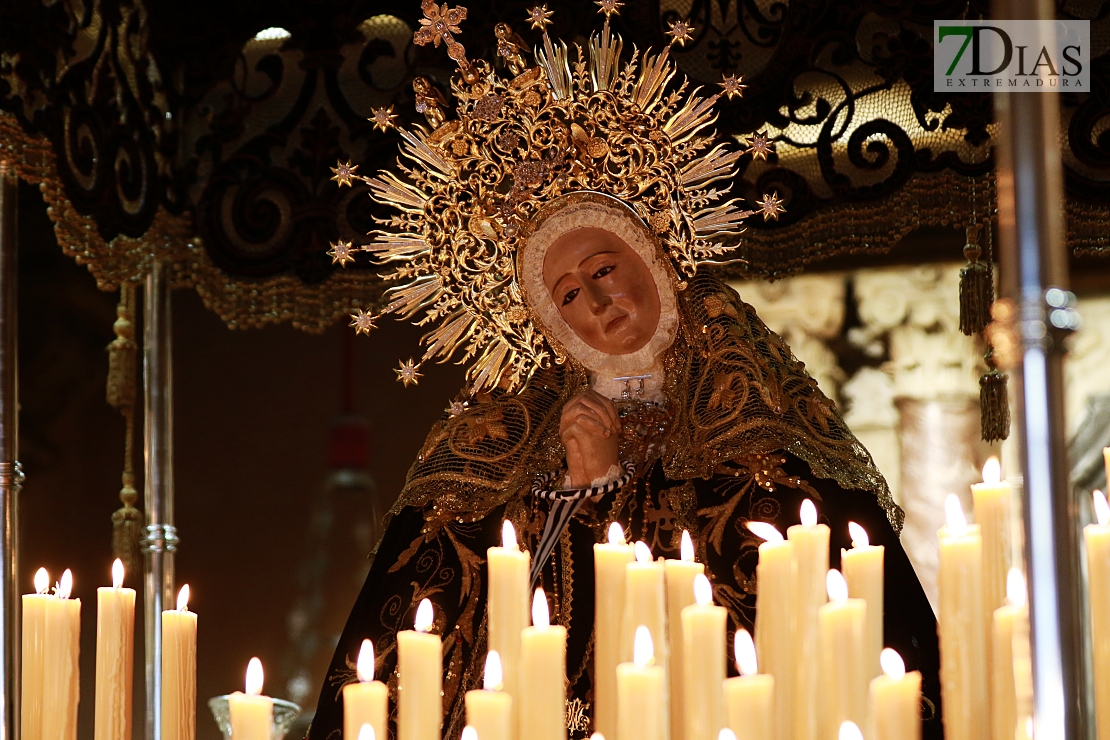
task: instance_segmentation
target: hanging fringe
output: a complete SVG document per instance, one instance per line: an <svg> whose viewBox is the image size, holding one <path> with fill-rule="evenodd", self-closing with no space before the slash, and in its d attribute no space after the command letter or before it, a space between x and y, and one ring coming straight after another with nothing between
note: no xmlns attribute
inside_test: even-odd
<svg viewBox="0 0 1110 740"><path fill-rule="evenodd" d="M991 442L1007 439L1010 431L1010 416L1007 385L1008 375L994 367L993 351L989 349L984 358L991 369L980 377L981 436L984 441Z"/></svg>
<svg viewBox="0 0 1110 740"><path fill-rule="evenodd" d="M973 224L967 228L967 242L963 251L970 264L961 269L959 293L960 303L960 331L969 336L979 333L986 327L990 320L990 308L993 298L993 276L991 272L991 265L979 262L981 251L978 241L979 225Z"/></svg>
<svg viewBox="0 0 1110 740"><path fill-rule="evenodd" d="M113 529L112 546L114 556L122 560L126 573L141 573L142 562L139 548L142 532L142 514L135 506L138 496L134 484L133 457L134 413L137 383L137 349L134 337L133 313L135 292L133 285L125 284L120 288L120 302L117 307L117 318L113 326L116 337L108 346L109 364L107 387L107 402L121 412L126 421L124 467L119 497L123 505L112 516Z"/></svg>

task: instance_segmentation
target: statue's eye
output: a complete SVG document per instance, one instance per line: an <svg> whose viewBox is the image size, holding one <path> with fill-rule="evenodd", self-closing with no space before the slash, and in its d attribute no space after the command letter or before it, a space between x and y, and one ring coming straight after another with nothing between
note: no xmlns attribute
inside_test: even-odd
<svg viewBox="0 0 1110 740"><path fill-rule="evenodd" d="M593 274L593 279L600 279L614 270L616 266L608 265L600 269Z"/></svg>
<svg viewBox="0 0 1110 740"><path fill-rule="evenodd" d="M574 288L566 293L561 304L565 306L572 302L578 294L580 290L579 288Z"/></svg>

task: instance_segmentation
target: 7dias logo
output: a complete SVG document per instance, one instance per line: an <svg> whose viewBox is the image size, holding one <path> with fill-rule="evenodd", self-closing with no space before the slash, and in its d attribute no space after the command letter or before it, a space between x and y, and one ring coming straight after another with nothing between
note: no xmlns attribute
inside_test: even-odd
<svg viewBox="0 0 1110 740"><path fill-rule="evenodd" d="M958 21L934 20L934 91L941 92L1000 90L1030 92L1090 92L1090 21Z"/></svg>

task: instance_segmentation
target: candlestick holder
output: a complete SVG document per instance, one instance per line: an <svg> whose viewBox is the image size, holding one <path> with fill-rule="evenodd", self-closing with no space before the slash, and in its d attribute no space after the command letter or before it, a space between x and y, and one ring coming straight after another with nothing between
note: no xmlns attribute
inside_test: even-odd
<svg viewBox="0 0 1110 740"><path fill-rule="evenodd" d="M301 711L301 707L295 703L281 699L273 698L273 713L272 740L282 740ZM208 705L216 722L220 729L224 740L230 740L231 734L229 706L229 695L220 695L212 698L208 701Z"/></svg>

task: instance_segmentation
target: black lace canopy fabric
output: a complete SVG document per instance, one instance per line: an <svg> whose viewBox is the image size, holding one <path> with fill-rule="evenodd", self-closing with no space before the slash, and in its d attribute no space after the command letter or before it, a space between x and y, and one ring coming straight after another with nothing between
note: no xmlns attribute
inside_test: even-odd
<svg viewBox="0 0 1110 740"><path fill-rule="evenodd" d="M926 738L940 738L937 636L932 611L897 537L902 516L870 459L787 346L723 282L701 274L680 295L681 324L675 345L667 354L665 442L641 460L633 480L617 491L581 507L542 569L543 586L554 603L553 619L568 628L568 699L584 712L571 728L573 738L588 737L591 690L593 610L593 543L604 541L610 521L620 521L631 538L647 542L655 556L678 557L681 530L688 530L714 587L715 599L730 612L730 634L738 625L752 629L758 584L754 577L759 542L742 524L749 520L774 522L782 531L797 522L801 501L811 498L831 530L832 566L838 565L840 547L849 547L848 520L867 527L873 543L886 546L886 643L902 653L909 668L922 670L926 697ZM538 373L520 393L483 396L457 416L447 417L431 433L394 508L365 585L350 616L322 690L310 739L341 740L343 684L356 680L354 664L362 639L374 640L378 673L396 687L396 632L411 627L417 603L428 597L436 607L435 631L444 638L444 737L457 738L465 722L462 695L480 684L486 649L485 604L485 552L499 541L503 518L514 522L523 545L534 549L551 504L530 492L534 478L563 465L557 422L564 402L585 385L585 373L572 362Z"/></svg>

